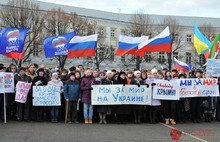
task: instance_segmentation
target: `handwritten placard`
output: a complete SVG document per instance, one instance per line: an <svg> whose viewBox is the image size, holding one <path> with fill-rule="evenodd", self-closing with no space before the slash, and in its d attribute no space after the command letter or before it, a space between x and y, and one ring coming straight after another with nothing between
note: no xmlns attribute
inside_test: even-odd
<svg viewBox="0 0 220 142"><path fill-rule="evenodd" d="M219 96L219 91L217 83L217 79L211 78L206 78L198 79L194 78L196 79L180 79L179 85L180 87L180 97L184 98L193 97L206 97L210 96L214 97L215 96Z"/></svg>
<svg viewBox="0 0 220 142"><path fill-rule="evenodd" d="M146 86L142 85L139 87L136 85L125 85L127 86L119 85L92 85L93 88L92 93L92 105L120 105L127 104L146 105L150 105L151 103L151 90L150 86L148 89Z"/></svg>
<svg viewBox="0 0 220 142"><path fill-rule="evenodd" d="M5 77L4 75L5 81L5 92L8 93L14 93L15 92L14 81L14 74L12 73L5 73Z"/></svg>
<svg viewBox="0 0 220 142"><path fill-rule="evenodd" d="M25 103L27 100L28 95L29 91L31 88L31 83L27 83L19 81L18 82L16 86L16 91L15 100L16 102Z"/></svg>
<svg viewBox="0 0 220 142"><path fill-rule="evenodd" d="M169 81L165 80L154 80L155 85L156 84L153 88L153 99L166 100L179 100L179 80L173 80Z"/></svg>
<svg viewBox="0 0 220 142"><path fill-rule="evenodd" d="M33 106L59 106L61 105L60 88L59 86L33 86Z"/></svg>
<svg viewBox="0 0 220 142"><path fill-rule="evenodd" d="M4 93L5 91L4 82L5 84L4 77L4 73L0 73L0 93Z"/></svg>
<svg viewBox="0 0 220 142"><path fill-rule="evenodd" d="M220 60L218 59L208 59L207 61L206 74L207 74L214 77L220 77Z"/></svg>

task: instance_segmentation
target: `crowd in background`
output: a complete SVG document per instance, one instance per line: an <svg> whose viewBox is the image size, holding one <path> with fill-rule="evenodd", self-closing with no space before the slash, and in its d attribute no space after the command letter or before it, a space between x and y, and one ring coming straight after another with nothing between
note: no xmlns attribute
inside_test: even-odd
<svg viewBox="0 0 220 142"><path fill-rule="evenodd" d="M206 74L202 70L198 69L197 70L193 69L187 73L183 71L178 71L174 69L170 71L166 68L159 70L155 68L148 70L143 69L141 70L122 70L118 71L114 70L107 70L99 71L98 69L94 70L88 68L84 69L83 65L74 66L68 69L48 68L44 65L31 64L27 67L22 67L18 68L13 64L6 68L3 64L0 64L0 72L10 72L14 73L15 87L18 81L32 83L33 86L39 86L54 85L60 87L61 99L61 106L55 106L51 107L45 106L32 106L32 90L29 91L28 97L26 103L21 103L15 102L15 93L6 93L7 120L28 121L42 121L63 122L66 115L67 123L77 123L82 122L86 124L98 123L102 124L113 123L137 123L135 124L144 123L155 123L162 122L166 124L172 124L188 122L192 121L193 123L210 122L215 120L220 121L220 104L219 97L206 97L182 98L179 100L152 100L152 105L117 105L95 106L91 105L91 91L93 90L92 85L109 85L118 84L127 85L131 84L139 86L142 85L146 85L146 87L152 87L156 84L152 80L157 79L168 80L184 78L207 78ZM3 122L4 118L4 113L3 105L4 107L3 95L0 93L0 116Z"/></svg>

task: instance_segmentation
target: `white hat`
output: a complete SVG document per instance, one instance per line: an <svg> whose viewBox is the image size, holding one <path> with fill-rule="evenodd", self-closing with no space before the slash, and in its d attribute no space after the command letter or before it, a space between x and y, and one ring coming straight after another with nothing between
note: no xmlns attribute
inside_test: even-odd
<svg viewBox="0 0 220 142"><path fill-rule="evenodd" d="M58 76L58 74L59 73L55 72L53 74L52 72L52 77L56 75Z"/></svg>
<svg viewBox="0 0 220 142"><path fill-rule="evenodd" d="M109 70L105 73L108 74L112 74L112 71Z"/></svg>
<svg viewBox="0 0 220 142"><path fill-rule="evenodd" d="M138 73L140 74L142 73L138 70L134 71L134 73L135 77Z"/></svg>
<svg viewBox="0 0 220 142"><path fill-rule="evenodd" d="M151 74L157 73L158 72L156 68L154 68L151 70Z"/></svg>

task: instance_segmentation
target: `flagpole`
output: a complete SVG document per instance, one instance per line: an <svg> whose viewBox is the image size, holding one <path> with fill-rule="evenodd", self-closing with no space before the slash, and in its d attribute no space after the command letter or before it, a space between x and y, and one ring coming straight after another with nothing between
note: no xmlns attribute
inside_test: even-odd
<svg viewBox="0 0 220 142"><path fill-rule="evenodd" d="M6 95L4 91L4 123L6 123Z"/></svg>

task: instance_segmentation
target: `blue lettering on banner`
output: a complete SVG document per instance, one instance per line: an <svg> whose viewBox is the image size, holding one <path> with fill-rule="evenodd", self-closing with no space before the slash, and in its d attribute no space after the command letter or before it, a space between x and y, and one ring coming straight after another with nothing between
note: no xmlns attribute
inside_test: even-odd
<svg viewBox="0 0 220 142"><path fill-rule="evenodd" d="M192 80L180 80L180 86L192 86Z"/></svg>
<svg viewBox="0 0 220 142"><path fill-rule="evenodd" d="M111 93L111 88L103 87L99 87L99 91L100 95L102 93Z"/></svg>
<svg viewBox="0 0 220 142"><path fill-rule="evenodd" d="M97 99L98 102L108 102L108 100L107 96L101 97L103 96L98 96Z"/></svg>
<svg viewBox="0 0 220 142"><path fill-rule="evenodd" d="M113 98L114 98L114 102L144 102L144 96L119 96L119 94L112 94Z"/></svg>
<svg viewBox="0 0 220 142"><path fill-rule="evenodd" d="M122 87L123 88L117 87L116 88L116 93L118 93L122 92L123 93L124 92L124 88Z"/></svg>
<svg viewBox="0 0 220 142"><path fill-rule="evenodd" d="M202 85L202 81L200 80L194 80L194 85Z"/></svg>
<svg viewBox="0 0 220 142"><path fill-rule="evenodd" d="M157 95L161 95L174 96L176 95L176 90L166 89L158 89L157 91Z"/></svg>
<svg viewBox="0 0 220 142"><path fill-rule="evenodd" d="M137 88L131 87L133 88L129 88L129 93L143 93L145 91L144 88L139 87Z"/></svg>

